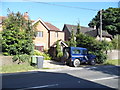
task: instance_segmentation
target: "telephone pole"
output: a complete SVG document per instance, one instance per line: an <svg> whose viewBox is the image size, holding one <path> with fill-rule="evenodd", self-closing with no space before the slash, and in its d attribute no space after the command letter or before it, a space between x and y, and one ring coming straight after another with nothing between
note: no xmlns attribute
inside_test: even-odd
<svg viewBox="0 0 120 90"><path fill-rule="evenodd" d="M102 41L102 8L100 11L100 41Z"/></svg>

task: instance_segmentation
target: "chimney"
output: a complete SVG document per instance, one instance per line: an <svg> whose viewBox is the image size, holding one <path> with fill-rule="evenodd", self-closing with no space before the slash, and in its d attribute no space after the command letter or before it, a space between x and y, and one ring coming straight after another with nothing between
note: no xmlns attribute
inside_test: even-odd
<svg viewBox="0 0 120 90"><path fill-rule="evenodd" d="M96 28L96 26L94 26L94 31Z"/></svg>
<svg viewBox="0 0 120 90"><path fill-rule="evenodd" d="M28 12L26 12L24 13L24 17L27 21L29 18Z"/></svg>

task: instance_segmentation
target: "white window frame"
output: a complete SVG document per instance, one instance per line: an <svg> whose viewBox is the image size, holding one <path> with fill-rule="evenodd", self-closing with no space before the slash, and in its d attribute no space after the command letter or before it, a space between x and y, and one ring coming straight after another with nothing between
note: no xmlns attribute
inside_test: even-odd
<svg viewBox="0 0 120 90"><path fill-rule="evenodd" d="M39 31L38 30L36 38L37 37L43 37L43 31Z"/></svg>

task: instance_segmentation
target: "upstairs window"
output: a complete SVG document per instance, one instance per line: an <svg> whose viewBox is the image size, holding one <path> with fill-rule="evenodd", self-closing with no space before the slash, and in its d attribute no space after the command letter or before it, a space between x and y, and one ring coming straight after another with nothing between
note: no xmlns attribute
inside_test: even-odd
<svg viewBox="0 0 120 90"><path fill-rule="evenodd" d="M58 37L58 32L55 32L55 37Z"/></svg>
<svg viewBox="0 0 120 90"><path fill-rule="evenodd" d="M43 31L41 31L37 32L36 38L37 37L43 37Z"/></svg>

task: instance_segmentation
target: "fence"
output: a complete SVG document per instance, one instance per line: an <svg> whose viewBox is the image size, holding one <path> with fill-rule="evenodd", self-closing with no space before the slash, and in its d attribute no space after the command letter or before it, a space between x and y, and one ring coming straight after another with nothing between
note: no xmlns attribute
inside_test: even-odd
<svg viewBox="0 0 120 90"><path fill-rule="evenodd" d="M108 60L119 59L120 59L120 55L119 57L120 53L120 50L109 50L107 53L108 56Z"/></svg>
<svg viewBox="0 0 120 90"><path fill-rule="evenodd" d="M13 62L12 57L13 56L0 56L0 66L9 65L17 64L17 62Z"/></svg>

